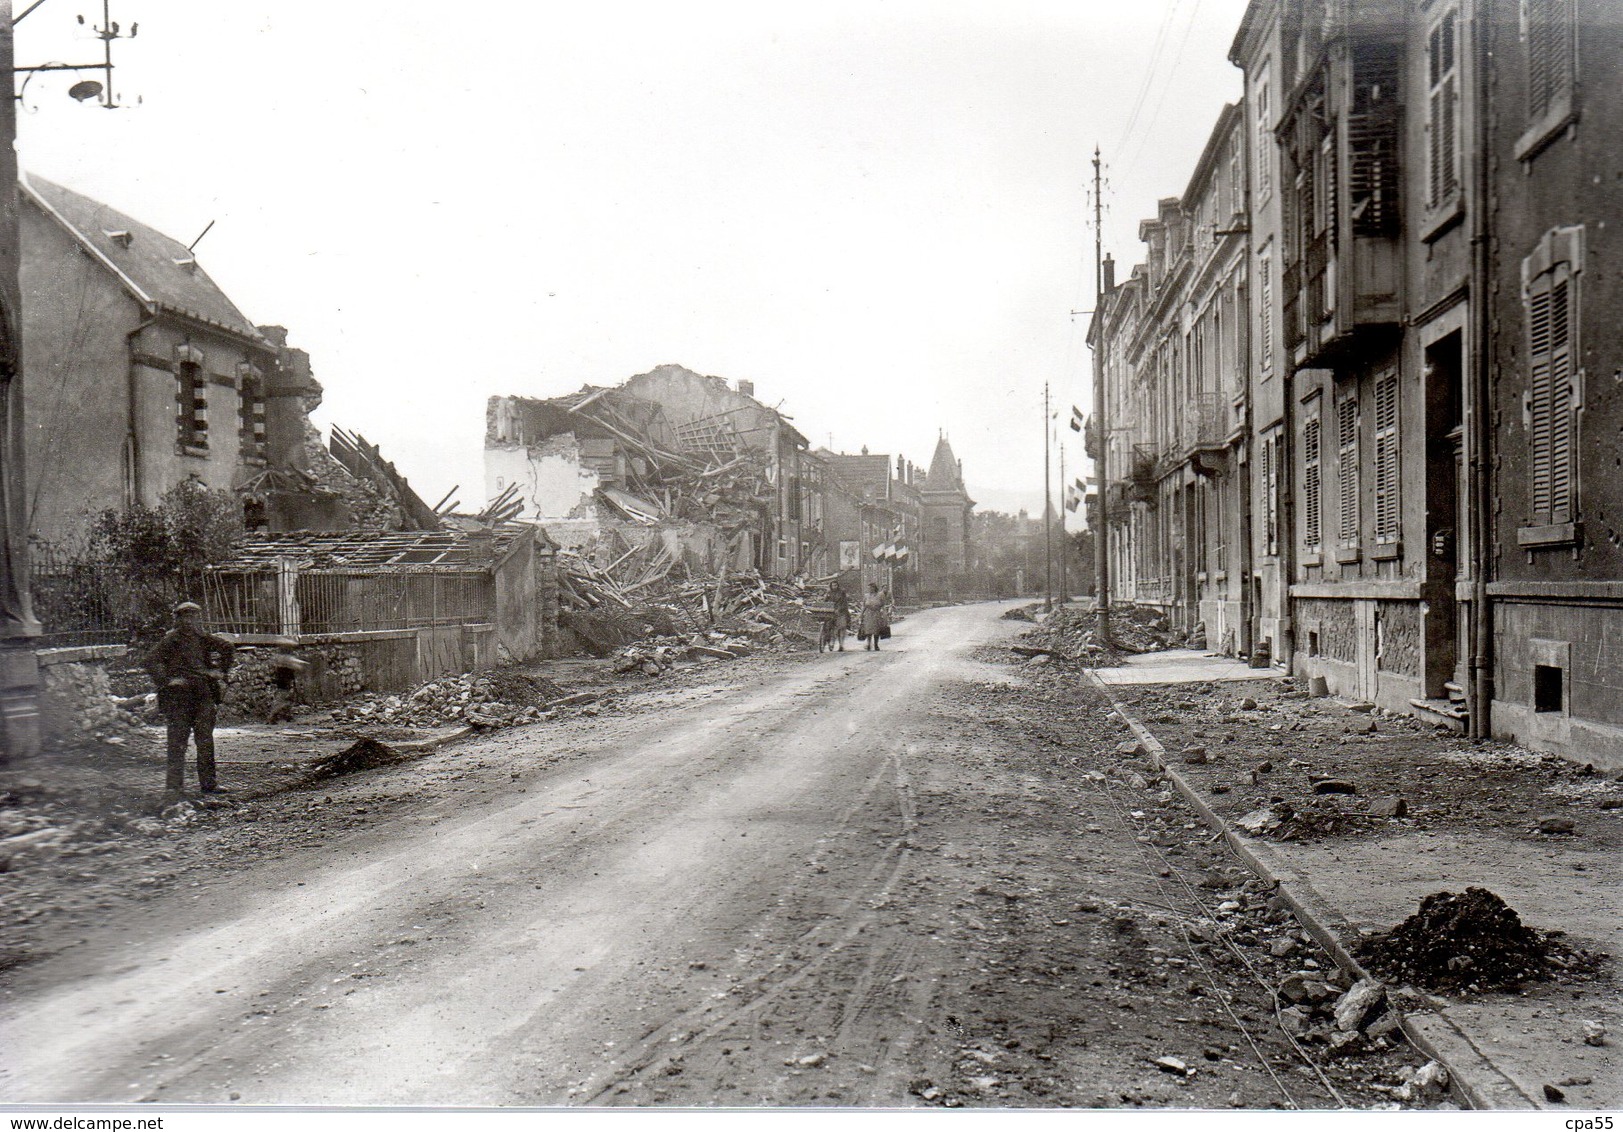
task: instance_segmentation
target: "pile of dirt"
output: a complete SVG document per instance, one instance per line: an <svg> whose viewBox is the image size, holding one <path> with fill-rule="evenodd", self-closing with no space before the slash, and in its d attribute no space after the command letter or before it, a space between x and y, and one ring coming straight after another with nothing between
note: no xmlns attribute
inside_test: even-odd
<svg viewBox="0 0 1623 1132"><path fill-rule="evenodd" d="M406 757L394 748L370 738L362 737L340 752L316 761L312 764L310 777L317 780L336 777L389 765L402 761Z"/></svg>
<svg viewBox="0 0 1623 1132"><path fill-rule="evenodd" d="M1530 980L1547 980L1562 972L1577 972L1593 968L1599 957L1561 944L1554 933L1543 933L1525 926L1516 912L1497 895L1481 887L1469 887L1464 893L1438 892L1422 898L1417 912L1393 929L1362 943L1359 956L1386 979L1409 982L1431 991L1484 991L1512 989Z"/></svg>
<svg viewBox="0 0 1623 1132"><path fill-rule="evenodd" d="M340 706L329 714L334 722L342 723L418 727L438 727L465 721L491 725L529 722L539 717L543 706L567 698L563 689L550 681L505 668L478 673L447 676L425 683L408 693L396 695L371 695Z"/></svg>

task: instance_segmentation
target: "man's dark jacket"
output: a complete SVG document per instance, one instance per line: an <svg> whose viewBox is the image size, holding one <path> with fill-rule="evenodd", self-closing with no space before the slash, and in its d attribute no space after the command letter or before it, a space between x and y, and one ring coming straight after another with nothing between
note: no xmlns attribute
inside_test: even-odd
<svg viewBox="0 0 1623 1132"><path fill-rule="evenodd" d="M234 647L232 643L218 636L186 627L178 627L169 631L145 658L145 667L161 691L184 688L195 696L207 695L217 703L223 698L222 681L233 663Z"/></svg>

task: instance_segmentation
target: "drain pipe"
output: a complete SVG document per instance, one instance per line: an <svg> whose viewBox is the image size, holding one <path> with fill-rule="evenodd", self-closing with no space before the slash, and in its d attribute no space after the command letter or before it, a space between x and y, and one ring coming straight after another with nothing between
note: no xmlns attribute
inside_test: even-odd
<svg viewBox="0 0 1623 1132"><path fill-rule="evenodd" d="M1490 712L1494 693L1492 612L1489 607L1488 580L1492 523L1489 449L1492 439L1489 399L1491 395L1490 240L1489 212L1491 183L1488 149L1490 134L1490 35L1487 21L1472 21L1477 106L1472 117L1475 127L1470 282L1472 346L1472 383L1469 476L1472 544L1471 557L1472 580L1471 693L1468 703L1470 737L1480 739L1492 736Z"/></svg>
<svg viewBox="0 0 1623 1132"><path fill-rule="evenodd" d="M153 312L147 311L148 316L126 335L128 347L127 379L126 456L128 463L131 503L144 503L143 482L138 436L137 408L138 404L137 375L137 344L142 334L159 321Z"/></svg>

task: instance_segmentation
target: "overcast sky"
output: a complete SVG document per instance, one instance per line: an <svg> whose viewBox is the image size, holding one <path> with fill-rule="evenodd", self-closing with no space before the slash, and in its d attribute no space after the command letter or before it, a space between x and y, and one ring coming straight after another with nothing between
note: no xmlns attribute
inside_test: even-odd
<svg viewBox="0 0 1623 1132"><path fill-rule="evenodd" d="M115 85L129 108L111 112L67 99L68 75L33 79L18 119L23 167L96 197L187 243L214 220L197 258L251 320L286 325L327 389L319 417L377 441L430 503L458 483L464 506L480 502L485 398L498 393L548 396L620 380L666 362L756 384L757 397L784 410L816 444L902 454L925 465L944 429L984 506L1041 505L1044 381L1051 382L1072 475L1083 463L1078 436L1062 427L1072 402L1087 406L1090 380L1083 311L1092 307L1091 152L1099 144L1107 168L1105 248L1125 264L1140 258L1135 228L1159 197L1180 194L1223 103L1238 98L1240 74L1225 59L1244 0L730 3L364 3L329 0L114 0L113 18L140 34L115 46ZM101 47L74 18L100 19L91 0L49 0L17 27L17 63L96 60Z"/></svg>

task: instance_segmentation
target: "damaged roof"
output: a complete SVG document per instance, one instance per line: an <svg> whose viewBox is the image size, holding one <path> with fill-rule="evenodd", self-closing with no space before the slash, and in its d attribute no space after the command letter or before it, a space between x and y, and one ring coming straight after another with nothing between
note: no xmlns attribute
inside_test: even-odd
<svg viewBox="0 0 1623 1132"><path fill-rule="evenodd" d="M211 325L256 342L268 344L255 326L231 301L198 264L186 245L103 203L35 175L27 175L20 181L21 193L68 232L89 254L117 275L123 284L141 303Z"/></svg>
<svg viewBox="0 0 1623 1132"><path fill-rule="evenodd" d="M444 530L408 532L356 531L260 533L238 541L230 559L220 565L223 570L255 570L274 568L279 559L288 558L305 567L372 568L407 566L487 566L502 558L524 538L535 538L540 530L532 525L509 524L486 531Z"/></svg>

